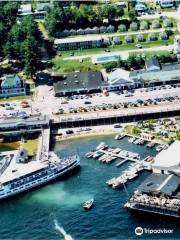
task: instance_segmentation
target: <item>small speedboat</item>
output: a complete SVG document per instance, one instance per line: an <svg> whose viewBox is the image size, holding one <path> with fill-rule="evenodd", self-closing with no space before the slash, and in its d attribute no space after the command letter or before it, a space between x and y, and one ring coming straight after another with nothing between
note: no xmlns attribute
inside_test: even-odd
<svg viewBox="0 0 180 240"><path fill-rule="evenodd" d="M94 201L93 197L92 199L89 200L84 202L83 207L85 210L88 210L92 208Z"/></svg>

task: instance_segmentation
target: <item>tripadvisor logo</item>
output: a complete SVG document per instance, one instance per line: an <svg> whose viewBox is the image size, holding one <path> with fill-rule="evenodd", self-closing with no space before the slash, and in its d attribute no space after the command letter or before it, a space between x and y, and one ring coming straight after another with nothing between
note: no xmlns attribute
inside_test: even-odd
<svg viewBox="0 0 180 240"><path fill-rule="evenodd" d="M135 234L139 236L143 234L143 228L141 227L136 227L135 230Z"/></svg>

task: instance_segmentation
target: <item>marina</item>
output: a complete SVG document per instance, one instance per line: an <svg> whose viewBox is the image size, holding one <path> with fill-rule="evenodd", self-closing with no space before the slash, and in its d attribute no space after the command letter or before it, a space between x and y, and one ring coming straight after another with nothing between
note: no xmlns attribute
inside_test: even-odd
<svg viewBox="0 0 180 240"><path fill-rule="evenodd" d="M171 229L171 221L162 222L159 217L155 221L146 216L142 219L132 215L123 207L127 200L127 196L123 187L116 191L112 191L105 183L107 180L119 175L128 168L128 160L119 168L115 167L116 162L107 166L104 164L96 164L98 160L92 161L84 156L91 149L95 149L100 142L104 142L109 146L113 146L117 148L126 149L132 152L138 152L142 160L149 156L154 156L157 150L142 146L131 144L125 138L120 141L116 141L110 136L103 136L96 139L92 138L81 140L75 140L67 141L55 144L54 151L57 155L63 158L73 154L75 149L81 145L79 153L81 160L81 171L69 178L63 181L58 181L48 186L43 187L37 191L28 192L21 197L13 200L12 203L5 203L1 204L1 214L0 218L1 222L0 235L4 238L11 238L12 234L16 231L16 237L29 239L36 238L45 238L58 240L59 237L54 230L54 225L53 221L55 217L61 226L75 239L84 239L102 239L112 238L117 239L134 238L134 230L139 224L144 227L155 228L159 223L163 227ZM143 172L130 183L132 184L127 184L127 190L130 196L136 187L140 185L149 174L148 170ZM95 198L95 207L90 211L85 213L81 204L91 198ZM174 228L175 233L178 238L178 226ZM21 228L25 220L27 224L26 228ZM39 215L42 218L42 222L37 221ZM91 225L91 231L87 231L87 226ZM12 228L9 231L8 224L11 224ZM103 217L103 221L99 221L99 217ZM105 212L109 209L108 216ZM126 227L130 224L131 228Z"/></svg>
<svg viewBox="0 0 180 240"><path fill-rule="evenodd" d="M114 177L105 182L107 183L106 184L114 189L123 187L126 182L134 180L137 176L138 177L139 173L144 170L151 170L151 163L153 159L151 156L148 156L142 160L140 158L139 154L134 152L127 151L120 148L112 148L103 142L102 142L97 146L95 151L88 152L85 156L88 158L93 158L99 161L100 162L108 164L113 162L117 159L123 159L117 163L116 162L116 167L120 167L123 164L128 161L131 161L132 163L128 168L127 170L123 171L121 175L118 177ZM132 143L132 139L131 137L128 141L128 142ZM115 136L115 140L117 140L116 138Z"/></svg>

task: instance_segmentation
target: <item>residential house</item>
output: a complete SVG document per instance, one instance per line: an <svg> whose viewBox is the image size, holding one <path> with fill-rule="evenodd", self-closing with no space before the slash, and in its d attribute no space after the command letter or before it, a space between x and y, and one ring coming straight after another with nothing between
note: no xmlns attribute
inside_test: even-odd
<svg viewBox="0 0 180 240"><path fill-rule="evenodd" d="M25 95L26 93L26 86L24 81L17 75L6 75L5 77L1 78L0 87L0 97L7 97L14 96Z"/></svg>

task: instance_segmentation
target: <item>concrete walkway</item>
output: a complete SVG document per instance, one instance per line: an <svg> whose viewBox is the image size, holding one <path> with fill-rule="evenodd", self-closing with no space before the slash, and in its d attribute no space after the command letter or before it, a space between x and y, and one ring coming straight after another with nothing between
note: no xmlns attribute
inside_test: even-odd
<svg viewBox="0 0 180 240"><path fill-rule="evenodd" d="M108 55L112 55L113 53L120 54L124 53L127 54L135 52L137 53L138 51L138 53L142 52L146 52L150 51L148 52L159 51L169 51L173 50L174 45L169 45L167 46L161 46L146 48L139 49L137 48L138 49L124 50L116 51L109 53L90 54L88 55L76 56L63 58L63 60L80 60L82 59L94 57L98 55L99 56L106 54L108 57Z"/></svg>

